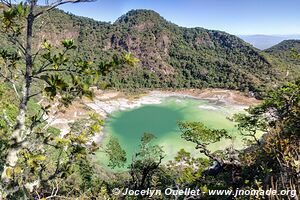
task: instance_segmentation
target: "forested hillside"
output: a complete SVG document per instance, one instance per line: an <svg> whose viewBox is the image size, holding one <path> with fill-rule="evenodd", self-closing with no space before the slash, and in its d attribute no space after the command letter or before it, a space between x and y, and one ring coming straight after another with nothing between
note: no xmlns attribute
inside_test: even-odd
<svg viewBox="0 0 300 200"><path fill-rule="evenodd" d="M287 62L291 62L295 64L299 63L298 62L298 60L292 55L291 50L299 51L300 49L300 40L285 40L280 43L270 48L265 50L265 52L272 55L276 57L278 57ZM298 64L298 70L300 69Z"/></svg>
<svg viewBox="0 0 300 200"><path fill-rule="evenodd" d="M37 31L35 48L39 47L45 38L56 47L61 40L73 38L78 46L78 55L97 62L110 58L114 54L119 54L123 52L130 52L141 61L137 67L120 69L111 73L106 79L112 87L129 89L142 88L195 88L216 87L242 90L246 92L251 91L258 93L266 87L279 83L282 79L282 74L287 72L285 67L278 68L276 64L270 62L272 56L261 52L237 37L220 31L208 30L201 28L184 28L167 21L154 11L146 10L133 10L122 16L113 24L95 21L87 18L67 14L59 10L52 10L50 15L46 15L39 19L35 28ZM290 74L286 79L293 79ZM7 43L2 38L1 43Z"/></svg>
<svg viewBox="0 0 300 200"><path fill-rule="evenodd" d="M290 46L278 45L264 52L259 51L236 37L223 32L206 30L199 28L190 29L179 27L163 19L156 12L143 10L132 11L118 19L114 24L102 23L88 19L66 14L53 8L72 2L76 3L81 1L60 0L49 3L29 0L24 3L14 4L6 0L0 0L0 43L0 174L0 200L19 199L150 199L201 199L206 200L241 199L299 199L300 177L300 125L300 79L276 86L279 83L297 76L296 60L291 62L287 58ZM235 139L227 130L207 127L202 121L179 121L177 125L184 140L189 141L196 151L194 155L181 148L176 157L166 164L162 162L166 155L162 146L153 143L156 133L144 133L126 171L118 173L110 172L96 162L95 153L100 151L108 155L110 168L124 167L127 161L126 152L120 144L117 137L110 137L107 146L95 141L95 136L102 136L105 120L90 108L85 108L90 114L81 119L69 122L70 129L66 133L50 124L53 119L51 113L56 117L58 113L63 113L79 98L90 98L94 95L93 86L107 79L113 87L130 89L148 87L223 87L257 92L270 86L275 86L267 92L261 103L229 118L234 122L246 145L244 149L236 149L233 144L226 148L214 151L208 145L219 145L222 139ZM300 60L300 53L296 50L292 51L294 58ZM146 191L162 191L154 196ZM52 7L39 7L37 3L47 4ZM80 108L73 104L76 109L72 114L76 115ZM133 191L133 194L121 194L127 190ZM286 52L285 56L274 57L282 52ZM230 191L225 193L209 193L215 191ZM186 190L198 192L186 194ZM121 56L111 56L114 54L124 54ZM159 114L156 119L163 118ZM138 66L136 56L140 61Z"/></svg>

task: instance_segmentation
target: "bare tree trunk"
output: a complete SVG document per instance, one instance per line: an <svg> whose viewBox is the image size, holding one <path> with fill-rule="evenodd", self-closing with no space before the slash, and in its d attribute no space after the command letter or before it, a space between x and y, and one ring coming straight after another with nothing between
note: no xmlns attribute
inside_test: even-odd
<svg viewBox="0 0 300 200"><path fill-rule="evenodd" d="M8 154L6 158L6 162L1 177L2 181L6 183L10 181L10 177L8 176L7 169L13 170L17 163L18 159L18 154L21 149L26 145L26 136L27 136L25 123L27 107L29 96L31 82L32 62L32 48L33 26L34 18L33 9L35 5L35 1L29 1L30 7L30 11L27 20L26 46L25 57L26 63L25 76L22 89L22 98L19 107L19 114L18 114L12 135L10 147L8 150Z"/></svg>

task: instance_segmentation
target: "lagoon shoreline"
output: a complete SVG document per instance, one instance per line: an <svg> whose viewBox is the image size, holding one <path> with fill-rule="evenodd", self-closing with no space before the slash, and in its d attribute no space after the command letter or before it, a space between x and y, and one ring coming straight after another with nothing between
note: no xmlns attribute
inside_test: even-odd
<svg viewBox="0 0 300 200"><path fill-rule="evenodd" d="M212 101L224 104L231 105L244 109L250 106L258 104L260 101L252 97L248 97L238 91L219 89L185 89L163 90L145 90L134 94L113 90L98 90L93 88L95 96L92 100L86 98L80 99L76 101L62 112L53 112L52 116L50 116L49 124L54 127L60 129L62 134L67 133L70 129L69 124L79 119L86 118L91 112L95 112L100 115L102 119L106 119L112 113L116 111L136 108L145 105L149 105L160 104L162 99L168 97L188 98ZM105 134L102 132L93 139L100 144Z"/></svg>

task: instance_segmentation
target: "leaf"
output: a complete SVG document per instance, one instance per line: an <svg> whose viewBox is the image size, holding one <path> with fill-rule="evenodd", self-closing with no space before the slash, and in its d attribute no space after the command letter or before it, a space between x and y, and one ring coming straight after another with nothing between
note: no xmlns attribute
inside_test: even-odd
<svg viewBox="0 0 300 200"><path fill-rule="evenodd" d="M111 137L109 141L109 142L106 147L105 152L108 156L109 158L109 162L108 166L112 168L119 167L120 167L124 166L127 159L125 150L123 150L119 143L118 139L114 137Z"/></svg>
<svg viewBox="0 0 300 200"><path fill-rule="evenodd" d="M70 140L68 139L57 137L55 139L58 145L67 146L70 142Z"/></svg>
<svg viewBox="0 0 300 200"><path fill-rule="evenodd" d="M92 132L94 132L95 133L100 131L101 126L98 124L96 123L92 125L91 128Z"/></svg>
<svg viewBox="0 0 300 200"><path fill-rule="evenodd" d="M27 163L30 167L35 168L38 166L37 163L34 158L30 158L27 162Z"/></svg>
<svg viewBox="0 0 300 200"><path fill-rule="evenodd" d="M206 185L205 185L201 187L200 186L201 192L208 193L208 189Z"/></svg>
<svg viewBox="0 0 300 200"><path fill-rule="evenodd" d="M22 169L20 166L16 166L14 169L14 173L19 174L21 173Z"/></svg>
<svg viewBox="0 0 300 200"><path fill-rule="evenodd" d="M50 51L52 47L52 45L47 41L45 39L43 45L42 43L42 48L46 49ZM50 53L49 54L50 56ZM49 56L49 58L50 58L50 57Z"/></svg>
<svg viewBox="0 0 300 200"><path fill-rule="evenodd" d="M207 128L203 123L199 122L179 122L178 125L182 133L182 138L186 139L184 140L190 141L196 143L200 143L207 144L219 142L222 139L229 139L231 138L227 131L223 129L217 130Z"/></svg>
<svg viewBox="0 0 300 200"><path fill-rule="evenodd" d="M8 167L6 170L6 175L9 179L10 178L12 177L12 173L13 171L11 167Z"/></svg>
<svg viewBox="0 0 300 200"><path fill-rule="evenodd" d="M70 50L68 49L74 49L78 48L74 45L74 41L71 39L67 39L63 41L62 40L62 44L66 49Z"/></svg>
<svg viewBox="0 0 300 200"><path fill-rule="evenodd" d="M124 59L126 63L132 66L133 66L140 61L139 59L134 57L132 53L128 53L124 55Z"/></svg>
<svg viewBox="0 0 300 200"><path fill-rule="evenodd" d="M35 160L39 161L43 161L47 158L43 155L37 155L36 157L35 155Z"/></svg>

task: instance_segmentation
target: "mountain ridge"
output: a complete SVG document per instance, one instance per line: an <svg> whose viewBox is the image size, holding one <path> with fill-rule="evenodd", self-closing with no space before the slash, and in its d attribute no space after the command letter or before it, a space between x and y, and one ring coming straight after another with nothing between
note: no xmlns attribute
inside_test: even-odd
<svg viewBox="0 0 300 200"><path fill-rule="evenodd" d="M127 52L131 52L141 61L139 67L122 69L112 72L106 79L112 87L119 88L197 88L215 87L257 92L262 91L264 87L280 84L280 77L284 68L279 69L270 62L270 55L258 50L239 38L222 31L204 29L199 27L195 28L189 28L181 27L166 20L153 10L133 10L120 17L113 23L101 22L88 18L68 14L60 10L51 10L51 18L44 16L38 20L36 28L46 23L35 36L36 42L35 46L38 47L45 38L56 46L64 39L73 38L78 45L77 55L98 62L110 58L114 54L121 54Z"/></svg>
<svg viewBox="0 0 300 200"><path fill-rule="evenodd" d="M293 48L298 51L299 49L300 51L300 39L287 39L289 40L284 40L281 42L263 51L266 51L264 52L279 51L285 51L293 49Z"/></svg>
<svg viewBox="0 0 300 200"><path fill-rule="evenodd" d="M260 34L256 34L254 35L237 35L241 38L247 42L251 44L255 47L261 50L265 50L274 46L285 40L294 39L300 39L300 35L268 35Z"/></svg>
<svg viewBox="0 0 300 200"><path fill-rule="evenodd" d="M272 46L272 47L265 50L264 52L265 52L274 57L278 58L287 65L289 69L295 69L296 71L300 71L300 64L298 59L294 57L293 58L293 54L292 50L294 50L298 52L300 52L300 40L297 40L292 39L288 40L285 40L276 45Z"/></svg>

